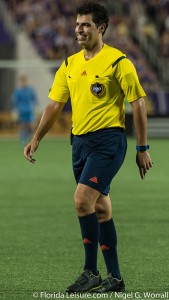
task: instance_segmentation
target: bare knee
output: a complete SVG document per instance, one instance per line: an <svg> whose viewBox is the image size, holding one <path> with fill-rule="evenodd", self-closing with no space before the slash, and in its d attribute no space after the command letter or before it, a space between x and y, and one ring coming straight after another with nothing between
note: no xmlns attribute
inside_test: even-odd
<svg viewBox="0 0 169 300"><path fill-rule="evenodd" d="M84 216L89 214L93 212L90 207L90 205L87 205L89 204L85 202L83 198L77 198L79 199L75 199L75 207L78 215L80 216Z"/></svg>
<svg viewBox="0 0 169 300"><path fill-rule="evenodd" d="M75 192L74 197L75 207L78 215L80 216L84 216L92 213L95 212L95 205L96 201L99 196L99 192L95 191L93 191L93 189L87 186L81 185L79 186L78 186Z"/></svg>
<svg viewBox="0 0 169 300"><path fill-rule="evenodd" d="M99 221L100 223L108 221L111 217L108 211L103 207L97 204L96 205L95 210Z"/></svg>
<svg viewBox="0 0 169 300"><path fill-rule="evenodd" d="M112 211L111 204L109 196L101 196L97 202L95 206L95 210L99 221L100 223L105 222L111 219L112 215Z"/></svg>

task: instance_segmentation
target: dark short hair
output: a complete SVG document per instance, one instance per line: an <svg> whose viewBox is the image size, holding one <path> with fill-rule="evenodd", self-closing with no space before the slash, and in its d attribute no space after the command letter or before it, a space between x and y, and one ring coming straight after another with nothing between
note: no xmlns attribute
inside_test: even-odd
<svg viewBox="0 0 169 300"><path fill-rule="evenodd" d="M102 24L104 23L106 24L106 28L104 32L101 34L104 34L108 26L109 19L109 15L107 10L104 6L94 2L84 2L82 5L77 8L77 14L84 15L91 14L93 19L93 21L96 25L97 27Z"/></svg>

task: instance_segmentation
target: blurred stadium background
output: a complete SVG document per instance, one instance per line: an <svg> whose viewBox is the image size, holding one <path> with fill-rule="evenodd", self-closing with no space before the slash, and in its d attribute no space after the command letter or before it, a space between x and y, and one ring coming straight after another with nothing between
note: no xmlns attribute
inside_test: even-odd
<svg viewBox="0 0 169 300"><path fill-rule="evenodd" d="M39 101L37 112L37 123L47 102L48 91L52 83L55 72L65 58L80 49L74 41L75 7L79 5L80 0L0 0L0 136L1 158L0 219L1 241L0 254L1 258L0 271L0 298L7 299L33 299L32 292L46 290L52 292L64 291L65 287L80 273L83 251L79 235L79 230L73 206L73 193L75 185L71 169L71 147L69 147L68 136L71 125L70 103L67 104L60 117L42 144L41 149L36 155L38 162L33 168L23 159L22 148L19 142L18 123L14 115L11 100L11 95L17 84L18 76L22 74L27 74L31 85L36 89ZM148 291L161 292L169 290L168 277L168 214L169 208L168 197L169 193L168 186L169 88L169 0L94 0L107 6L110 12L110 24L104 39L109 44L122 50L135 64L140 80L147 94L146 103L148 114L148 133L154 166L144 182L140 181L134 161L135 149L134 133L130 105L126 105L126 121L129 147L125 164L115 180L111 191L114 207L114 215L119 235L119 253L123 271L127 282L127 291ZM99 258L100 272L105 272L103 262Z"/></svg>

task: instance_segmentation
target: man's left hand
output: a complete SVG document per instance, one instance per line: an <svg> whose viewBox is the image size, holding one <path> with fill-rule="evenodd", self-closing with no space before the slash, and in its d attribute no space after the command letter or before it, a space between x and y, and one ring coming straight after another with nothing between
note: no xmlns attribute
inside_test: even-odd
<svg viewBox="0 0 169 300"><path fill-rule="evenodd" d="M138 166L141 178L144 179L145 176L148 170L150 170L150 169L153 165L153 163L150 156L148 151L140 152L139 150L136 155L136 162Z"/></svg>

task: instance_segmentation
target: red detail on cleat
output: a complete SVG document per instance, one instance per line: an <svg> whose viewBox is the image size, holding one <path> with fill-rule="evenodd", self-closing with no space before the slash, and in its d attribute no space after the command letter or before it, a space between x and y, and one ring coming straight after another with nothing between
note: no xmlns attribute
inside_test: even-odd
<svg viewBox="0 0 169 300"><path fill-rule="evenodd" d="M101 250L103 251L111 249L109 247L105 245L101 245Z"/></svg>
<svg viewBox="0 0 169 300"><path fill-rule="evenodd" d="M93 177L89 179L90 181L95 183L98 184L98 180L97 177Z"/></svg>
<svg viewBox="0 0 169 300"><path fill-rule="evenodd" d="M84 238L83 241L84 244L91 244L91 241L86 238Z"/></svg>

